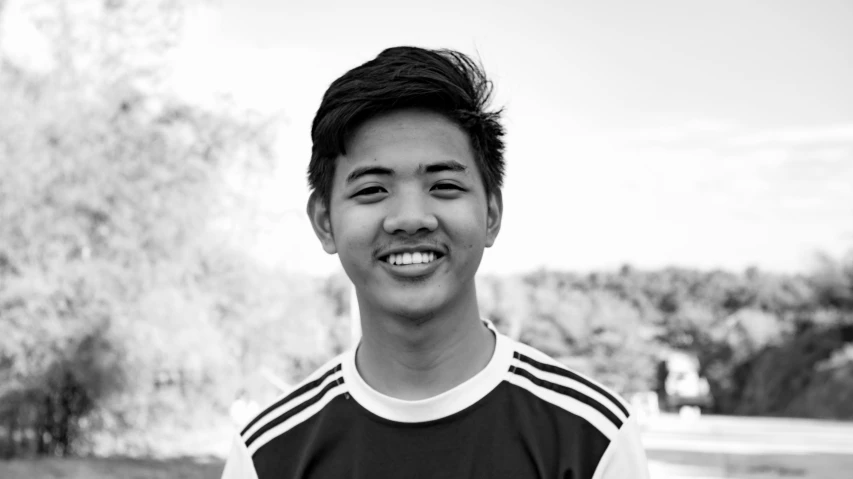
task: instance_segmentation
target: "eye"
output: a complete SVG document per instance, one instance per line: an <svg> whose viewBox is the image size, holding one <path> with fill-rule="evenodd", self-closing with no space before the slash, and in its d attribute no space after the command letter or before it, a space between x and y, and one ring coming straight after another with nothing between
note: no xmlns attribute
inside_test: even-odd
<svg viewBox="0 0 853 479"><path fill-rule="evenodd" d="M358 191L353 195L354 197L365 196L371 196L385 192L385 188L378 186L369 186Z"/></svg>
<svg viewBox="0 0 853 479"><path fill-rule="evenodd" d="M451 183L440 183L433 186L433 190L444 191L465 191L465 189L455 184Z"/></svg>

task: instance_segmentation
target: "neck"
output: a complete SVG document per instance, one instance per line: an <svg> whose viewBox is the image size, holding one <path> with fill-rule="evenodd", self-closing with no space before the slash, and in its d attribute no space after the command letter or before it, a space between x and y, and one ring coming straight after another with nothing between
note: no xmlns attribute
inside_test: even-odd
<svg viewBox="0 0 853 479"><path fill-rule="evenodd" d="M356 355L356 366L364 381L378 392L394 398L406 400L417 400L429 398L450 390L474 376L488 364L494 352L495 340L493 335L480 319L475 293L471 300L446 312L437 312L428 319L420 321L389 315L385 315L360 307L362 322L362 337Z"/></svg>

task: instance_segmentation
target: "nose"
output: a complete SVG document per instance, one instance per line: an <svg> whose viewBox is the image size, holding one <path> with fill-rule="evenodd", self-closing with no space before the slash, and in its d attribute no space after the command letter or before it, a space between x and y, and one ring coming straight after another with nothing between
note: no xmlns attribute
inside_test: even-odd
<svg viewBox="0 0 853 479"><path fill-rule="evenodd" d="M406 193L400 192L395 199L393 206L385 218L383 225L385 231L389 234L405 233L411 235L421 232L430 232L436 230L438 225L438 221L436 217L429 209L429 198L423 198L421 194L415 193Z"/></svg>

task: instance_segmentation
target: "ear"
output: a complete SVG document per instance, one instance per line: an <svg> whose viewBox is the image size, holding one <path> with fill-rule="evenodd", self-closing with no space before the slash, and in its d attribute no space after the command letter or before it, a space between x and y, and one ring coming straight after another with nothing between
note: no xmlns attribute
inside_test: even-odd
<svg viewBox="0 0 853 479"><path fill-rule="evenodd" d="M324 250L329 254L335 254L337 251L335 243L331 224L330 211L325 201L318 196L316 192L312 192L307 203L307 213L315 233L320 241Z"/></svg>
<svg viewBox="0 0 853 479"><path fill-rule="evenodd" d="M500 190L490 193L488 197L487 224L487 234L485 246L490 248L494 243L500 230L501 225L503 204L502 203L502 194Z"/></svg>

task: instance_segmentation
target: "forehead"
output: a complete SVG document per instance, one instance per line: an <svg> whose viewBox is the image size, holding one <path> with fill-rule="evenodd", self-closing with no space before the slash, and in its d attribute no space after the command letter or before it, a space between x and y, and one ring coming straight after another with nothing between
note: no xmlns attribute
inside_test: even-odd
<svg viewBox="0 0 853 479"><path fill-rule="evenodd" d="M442 115L431 111L410 109L395 111L372 118L361 125L356 129L347 144L347 153L337 167L342 173L355 167L371 162L397 169L415 169L421 164L440 161L454 160L470 167L475 167L473 152L468 135L456 124Z"/></svg>

